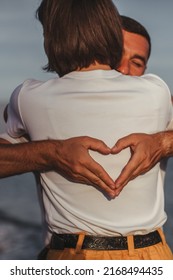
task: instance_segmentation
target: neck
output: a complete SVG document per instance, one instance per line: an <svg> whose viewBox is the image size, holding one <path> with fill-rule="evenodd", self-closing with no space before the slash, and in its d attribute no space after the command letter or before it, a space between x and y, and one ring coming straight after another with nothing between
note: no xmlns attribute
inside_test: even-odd
<svg viewBox="0 0 173 280"><path fill-rule="evenodd" d="M111 70L111 67L109 65L101 64L96 61L96 62L92 64L85 68L85 67L81 69L76 70L79 71L86 71L97 70L101 69L99 70Z"/></svg>

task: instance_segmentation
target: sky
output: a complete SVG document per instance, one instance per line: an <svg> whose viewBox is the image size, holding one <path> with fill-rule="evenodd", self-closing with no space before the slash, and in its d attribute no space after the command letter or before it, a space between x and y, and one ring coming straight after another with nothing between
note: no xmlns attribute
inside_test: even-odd
<svg viewBox="0 0 173 280"><path fill-rule="evenodd" d="M44 73L42 68L47 62L43 47L43 42L42 29L39 23L35 18L35 11L41 0L0 0L0 102L7 102L14 88L20 84L26 79L31 78L45 80L53 76L53 74ZM134 18L142 23L148 30L152 39L152 51L150 60L146 71L157 74L164 79L170 88L170 89L173 94L173 80L172 76L173 68L173 19L172 15L173 9L173 0L168 0L114 0L113 2L115 3L120 13Z"/></svg>

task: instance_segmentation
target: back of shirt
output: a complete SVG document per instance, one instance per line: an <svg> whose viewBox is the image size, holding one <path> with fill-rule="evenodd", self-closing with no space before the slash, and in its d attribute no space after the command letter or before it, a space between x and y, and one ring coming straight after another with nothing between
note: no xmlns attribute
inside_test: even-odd
<svg viewBox="0 0 173 280"><path fill-rule="evenodd" d="M154 75L146 75L142 77L134 77L124 76L114 70L108 71L96 70L85 72L73 72L63 77L44 82L34 81L27 81L13 93L9 108L8 131L12 137L17 137L25 133L29 134L32 140L53 139L65 139L78 136L91 136L102 140L111 148L119 138L135 132L150 133L165 130L171 119L171 102L169 90L164 82ZM60 233L85 231L91 234L113 235L115 234L144 233L163 225L166 219L164 208L163 183L161 177L159 164L147 173L130 182L116 199L110 200L99 190L91 186L70 182L60 175L54 172L48 172L41 175L42 183L44 189L43 198L47 215L47 219L50 229ZM104 156L90 150L91 156L102 165L115 180L130 157L130 149L126 149L118 155Z"/></svg>

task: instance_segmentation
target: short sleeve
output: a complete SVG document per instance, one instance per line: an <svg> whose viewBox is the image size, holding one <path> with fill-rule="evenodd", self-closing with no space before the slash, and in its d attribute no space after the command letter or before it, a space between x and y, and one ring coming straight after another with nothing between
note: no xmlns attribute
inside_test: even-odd
<svg viewBox="0 0 173 280"><path fill-rule="evenodd" d="M13 138L17 138L23 136L25 133L26 135L26 130L20 114L19 100L19 96L22 86L23 85L20 85L14 90L11 96L10 101L8 105L7 114L8 114L6 130L9 135Z"/></svg>

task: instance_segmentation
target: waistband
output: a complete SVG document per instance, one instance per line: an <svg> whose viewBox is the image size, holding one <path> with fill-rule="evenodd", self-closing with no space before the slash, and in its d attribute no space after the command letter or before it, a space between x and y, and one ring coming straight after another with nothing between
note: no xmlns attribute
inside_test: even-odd
<svg viewBox="0 0 173 280"><path fill-rule="evenodd" d="M110 236L99 236L85 235L81 249L96 250L127 250L128 246L127 237L123 236L114 236L116 237ZM77 242L78 242L79 234L61 234L53 233L51 240L49 249L60 250L62 250L66 248L76 248ZM157 230L144 235L134 235L133 237L134 243L134 247L135 249L152 246L161 242L162 242L161 236L160 235L158 231Z"/></svg>

